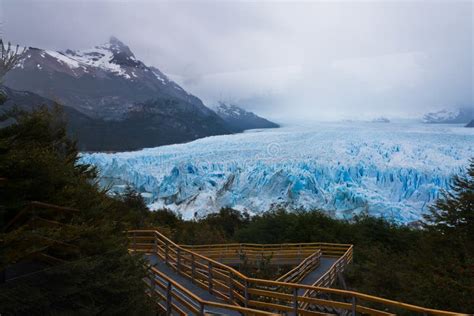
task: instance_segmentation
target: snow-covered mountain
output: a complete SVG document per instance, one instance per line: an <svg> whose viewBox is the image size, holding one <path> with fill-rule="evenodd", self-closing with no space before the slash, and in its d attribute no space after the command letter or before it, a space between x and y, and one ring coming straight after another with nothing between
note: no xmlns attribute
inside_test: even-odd
<svg viewBox="0 0 474 316"><path fill-rule="evenodd" d="M276 128L280 126L249 111L247 111L235 105L227 104L223 102L219 102L217 106L214 107L215 112L227 123L227 126L235 132L239 132L250 129L269 128Z"/></svg>
<svg viewBox="0 0 474 316"><path fill-rule="evenodd" d="M173 145L127 153L84 155L81 160L98 166L104 183L131 184L141 192L150 193L154 208L166 207L181 213L186 218L208 214L227 206L255 213L264 212L279 205L292 209L321 209L338 218L349 218L362 212L404 223L420 220L430 204L437 198L441 190L448 189L453 175L462 172L474 152L474 130L437 124L404 123L376 124L368 122L348 123L322 123L299 127L287 127L232 135L208 137L185 144Z"/></svg>
<svg viewBox="0 0 474 316"><path fill-rule="evenodd" d="M5 85L16 90L29 91L71 107L97 121L103 138L100 143L96 142L86 149L126 150L187 141L206 136L230 133L224 121L203 104L201 100L187 92L156 68L147 66L135 57L130 48L112 36L109 42L90 49L76 51L68 50L61 52L32 48L28 49L22 62L5 77Z"/></svg>
<svg viewBox="0 0 474 316"><path fill-rule="evenodd" d="M454 110L446 110L446 109L435 112L431 112L424 115L423 120L424 123L453 123L451 124L460 123L466 123L470 122L470 120L474 119L474 106L472 107L466 107Z"/></svg>

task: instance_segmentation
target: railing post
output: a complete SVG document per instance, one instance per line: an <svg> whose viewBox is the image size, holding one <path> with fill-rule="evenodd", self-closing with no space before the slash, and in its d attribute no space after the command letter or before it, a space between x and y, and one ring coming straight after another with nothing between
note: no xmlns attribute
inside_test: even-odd
<svg viewBox="0 0 474 316"><path fill-rule="evenodd" d="M154 295L155 293L155 282L153 273L149 273L151 274L150 277L150 286L152 293L150 294Z"/></svg>
<svg viewBox="0 0 474 316"><path fill-rule="evenodd" d="M200 310L199 314L203 316L205 315L204 312L204 304L200 302L199 305L200 303Z"/></svg>
<svg viewBox="0 0 474 316"><path fill-rule="evenodd" d="M357 299L354 295L352 298L352 316L355 316L356 315Z"/></svg>
<svg viewBox="0 0 474 316"><path fill-rule="evenodd" d="M212 282L212 264L209 260L208 265L208 289L209 293L213 294L212 293L212 287L213 289Z"/></svg>
<svg viewBox="0 0 474 316"><path fill-rule="evenodd" d="M233 276L231 271L229 271L229 298L230 302L233 302L234 297L233 296Z"/></svg>
<svg viewBox="0 0 474 316"><path fill-rule="evenodd" d="M245 278L244 283L244 306L247 307L248 307L248 282Z"/></svg>
<svg viewBox="0 0 474 316"><path fill-rule="evenodd" d="M157 254L158 252L158 248L157 239L155 235L153 248L154 254Z"/></svg>
<svg viewBox="0 0 474 316"><path fill-rule="evenodd" d="M171 282L168 281L166 293L166 314L167 316L171 315L172 311L172 296L171 294L172 286Z"/></svg>
<svg viewBox="0 0 474 316"><path fill-rule="evenodd" d="M167 241L165 241L165 262L168 266L169 256L169 246Z"/></svg>
<svg viewBox="0 0 474 316"><path fill-rule="evenodd" d="M135 253L136 251L136 232L133 232L133 249Z"/></svg>
<svg viewBox="0 0 474 316"><path fill-rule="evenodd" d="M180 273L181 263L181 253L180 248L177 248L177 271L178 275Z"/></svg>
<svg viewBox="0 0 474 316"><path fill-rule="evenodd" d="M297 316L298 314L298 288L295 287L293 291L293 303L294 315Z"/></svg>
<svg viewBox="0 0 474 316"><path fill-rule="evenodd" d="M192 283L195 283L195 260L193 252L191 255L191 263L192 273L191 271L192 275Z"/></svg>

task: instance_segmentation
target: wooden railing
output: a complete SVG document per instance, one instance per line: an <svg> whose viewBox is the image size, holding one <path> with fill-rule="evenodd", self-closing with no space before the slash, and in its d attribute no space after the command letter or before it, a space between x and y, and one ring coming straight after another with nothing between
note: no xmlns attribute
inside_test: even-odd
<svg viewBox="0 0 474 316"><path fill-rule="evenodd" d="M224 244L202 245L181 245L182 247L222 263L231 264L239 264L244 256L248 261L255 262L266 258L273 264L298 264L304 259L311 255L316 251L320 250L320 245L316 243L301 243L299 244L280 244L276 245L272 244Z"/></svg>
<svg viewBox="0 0 474 316"><path fill-rule="evenodd" d="M224 314L231 312L237 312L246 315L275 315L274 313L243 307L231 304L226 304L204 300L199 297L175 281L171 278L154 267L150 267L148 279L145 281L149 290L148 293L154 300L157 306L168 315L189 315L190 313L198 315L204 315L208 313L211 307Z"/></svg>
<svg viewBox="0 0 474 316"><path fill-rule="evenodd" d="M179 274L187 278L196 285L205 289L210 293L226 302L225 307L238 306L276 313L292 313L296 315L319 315L324 314L331 310L344 310L355 315L359 313L371 315L392 315L401 310L436 315L461 315L451 312L431 309L377 297L357 292L293 283L250 278L230 267L213 259L194 251L178 245L157 231L151 230L134 230L129 232L130 250L134 252L153 253ZM329 279L348 262L352 259L352 245L347 249L346 245L339 245L319 243L323 255L342 255L322 278ZM155 268L153 272L162 277Z"/></svg>
<svg viewBox="0 0 474 316"><path fill-rule="evenodd" d="M76 209L67 207L61 207L56 205L35 201L30 202L12 219L9 222L4 228L5 231L7 231L16 225L20 225L23 222L42 222L57 225L61 224L60 222L71 218L74 214L78 214L80 211Z"/></svg>
<svg viewBox="0 0 474 316"><path fill-rule="evenodd" d="M316 249L313 253L306 258L298 265L294 268L278 278L276 281L285 282L295 283L299 283L303 279L310 273L316 269L320 264L320 260L322 253L320 249Z"/></svg>
<svg viewBox="0 0 474 316"><path fill-rule="evenodd" d="M318 279L312 284L313 286L324 287L328 287L332 286L335 282L339 273L342 273L347 265L352 262L353 258L353 245L337 244L319 243L323 256L329 257L333 257L338 258L326 272ZM304 296L310 296L314 294L314 293L310 291L306 291Z"/></svg>
<svg viewBox="0 0 474 316"><path fill-rule="evenodd" d="M319 256L337 258L336 262L317 280L311 285L318 286L329 287L334 284L337 279L338 274L343 272L346 266L352 262L353 250L353 246L349 244L344 244L324 243L318 242L316 243L280 244L225 244L203 245L181 245L185 248L225 264L238 264L240 260L239 256L243 254L251 261L256 261L264 257L269 257L272 264L298 264L304 260L307 262L289 272L293 277L293 282L299 281L315 268L319 266L320 260L314 257ZM281 277L277 281L291 282L290 278L286 281ZM309 292L305 295L310 295L313 293Z"/></svg>

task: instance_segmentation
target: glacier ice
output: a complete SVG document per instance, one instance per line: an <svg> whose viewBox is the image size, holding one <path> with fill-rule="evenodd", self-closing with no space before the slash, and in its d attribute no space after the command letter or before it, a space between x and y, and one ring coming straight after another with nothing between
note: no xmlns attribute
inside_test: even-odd
<svg viewBox="0 0 474 316"><path fill-rule="evenodd" d="M151 148L133 152L109 153L83 153L80 161L98 166L103 183L121 186L127 183L143 193L152 208L168 208L180 213L187 219L215 212L226 206L255 214L280 206L292 209L320 209L337 218L349 218L362 212L402 223L420 220L427 208L439 195L441 190L448 189L453 175L462 172L474 154L474 130L464 128L460 125L430 125L418 123L391 123L387 124L347 122L343 123L321 123L264 130L253 130L239 134L208 137L188 143Z"/></svg>

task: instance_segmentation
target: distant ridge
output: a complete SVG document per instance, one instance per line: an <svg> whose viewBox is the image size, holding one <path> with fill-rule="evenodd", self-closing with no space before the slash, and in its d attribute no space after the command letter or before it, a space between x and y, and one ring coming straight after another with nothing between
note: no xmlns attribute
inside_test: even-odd
<svg viewBox="0 0 474 316"><path fill-rule="evenodd" d="M423 117L423 123L449 123L453 124L460 123L467 123L474 119L474 107L465 107L454 110L447 110L445 109L440 111L427 113Z"/></svg>
<svg viewBox="0 0 474 316"><path fill-rule="evenodd" d="M223 102L219 102L215 109L216 113L226 122L228 127L234 132L241 132L245 130L251 129L266 128L278 128L279 125L266 119L259 116L249 111L247 111L235 105L231 104L227 104Z"/></svg>

